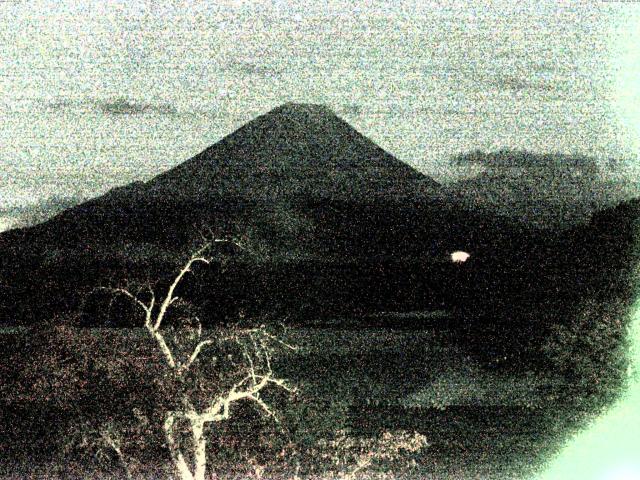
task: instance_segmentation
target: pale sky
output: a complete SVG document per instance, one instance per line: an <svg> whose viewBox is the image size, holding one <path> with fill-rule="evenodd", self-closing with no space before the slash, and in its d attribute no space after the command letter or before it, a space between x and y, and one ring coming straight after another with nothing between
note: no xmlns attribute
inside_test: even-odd
<svg viewBox="0 0 640 480"><path fill-rule="evenodd" d="M120 184L152 176L191 157L257 115L287 101L325 103L371 139L402 160L443 182L459 174L447 164L452 155L470 150L510 148L622 158L627 161L623 174L630 178L640 149L639 89L638 36L639 4L624 2L501 1L497 2L373 1L197 1L150 2L144 1L0 1L0 209L41 200L54 195L94 195Z"/></svg>

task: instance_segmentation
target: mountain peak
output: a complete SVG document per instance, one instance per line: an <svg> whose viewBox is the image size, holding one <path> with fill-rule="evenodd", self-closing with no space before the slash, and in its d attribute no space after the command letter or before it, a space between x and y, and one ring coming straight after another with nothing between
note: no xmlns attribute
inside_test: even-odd
<svg viewBox="0 0 640 480"><path fill-rule="evenodd" d="M300 128L305 132L309 129L314 130L319 128L323 130L331 125L339 131L344 131L345 127L351 129L352 127L345 124L341 118L330 108L324 104L302 103L288 102L276 107L256 119L258 123L263 122L271 129L275 125L279 127L291 129ZM328 133L332 134L336 132Z"/></svg>
<svg viewBox="0 0 640 480"><path fill-rule="evenodd" d="M273 200L274 196L300 199L309 197L369 200L375 197L422 197L440 189L437 183L389 154L342 119L328 107L320 104L287 102L252 120L193 158L165 173L150 182L155 190L170 196L188 196L193 198L229 196L262 201L268 199Z"/></svg>
<svg viewBox="0 0 640 480"><path fill-rule="evenodd" d="M323 115L335 116L336 115L330 108L323 104L305 103L287 102L271 110L269 113L274 114L300 114Z"/></svg>

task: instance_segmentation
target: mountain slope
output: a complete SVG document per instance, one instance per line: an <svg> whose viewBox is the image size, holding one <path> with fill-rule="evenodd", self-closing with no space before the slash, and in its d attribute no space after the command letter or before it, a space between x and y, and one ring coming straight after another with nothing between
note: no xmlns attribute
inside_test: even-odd
<svg viewBox="0 0 640 480"><path fill-rule="evenodd" d="M219 236L239 236L251 248L253 265L298 262L308 281L316 282L306 264L360 265L356 271L375 269L382 262L424 257L424 252L434 252L436 243L418 241L426 229L441 230L446 215L437 220L425 208L441 191L436 182L404 164L366 138L322 105L285 104L251 121L195 157L149 181L131 183L69 209L42 224L0 234L0 276L12 279L11 293L3 301L8 316L27 309L18 315L39 317L78 304L74 292L86 290L96 285L157 278L166 274L201 241L200 232L209 230ZM347 271L338 267L330 276Z"/></svg>
<svg viewBox="0 0 640 480"><path fill-rule="evenodd" d="M298 195L366 200L376 197L414 197L439 190L438 184L392 156L363 136L324 106L305 104L285 104L254 120L195 157L151 181L149 185L156 195L168 191L187 196L211 196L217 194L263 200L294 197Z"/></svg>
<svg viewBox="0 0 640 480"><path fill-rule="evenodd" d="M210 228L222 235L237 234L255 236L255 242L269 248L273 255L302 256L322 253L317 230L324 228L313 215L318 203L338 203L342 205L407 204L421 203L437 194L440 188L436 182L396 159L359 133L325 107L305 104L285 104L255 119L193 158L145 183L137 182L111 191L105 195L68 210L42 225L17 233L6 234L0 238L0 242L16 245L27 242L34 248L38 245L73 249L106 246L122 249L125 243L157 244L170 249L188 242L198 229ZM331 232L325 232L324 239L331 238Z"/></svg>
<svg viewBox="0 0 640 480"><path fill-rule="evenodd" d="M632 198L640 193L630 182L609 179L604 175L599 161L591 157L576 155L540 154L524 151L501 150L488 153L479 151L458 155L451 160L454 165L482 167L484 171L476 176L445 185L442 190L470 209L485 210L509 217L537 227L552 229L587 223L595 212ZM612 171L616 169L614 161L610 161Z"/></svg>

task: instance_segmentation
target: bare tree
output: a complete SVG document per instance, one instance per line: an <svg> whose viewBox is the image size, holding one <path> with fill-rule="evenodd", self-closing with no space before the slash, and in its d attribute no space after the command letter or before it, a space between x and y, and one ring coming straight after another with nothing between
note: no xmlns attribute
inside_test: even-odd
<svg viewBox="0 0 640 480"><path fill-rule="evenodd" d="M109 469L117 462L121 467L121 476L131 479L147 475L157 458L161 458L160 471L173 470L172 478L198 480L217 476L211 467L212 441L217 440L216 451L228 452L229 443L238 446L238 438L224 437L223 421L243 418L240 403L254 409L264 417L278 421L275 414L277 395L288 395L292 390L285 380L276 375L273 365L275 355L282 349L297 350L264 327L218 327L205 329L199 318L196 303L187 301L189 290L185 280L213 262L212 252L214 244L225 240L206 240L201 247L193 252L162 287L148 283L138 291L131 287L100 289L108 292L109 305L114 307L116 299L123 299L131 308L125 315L139 314L140 329L96 331L73 328L74 319L53 321L57 328L43 330L42 356L33 359L41 367L30 373L42 380L40 396L57 396L64 405L79 405L65 442L69 453L91 453ZM257 457L240 456L242 464L230 463L234 470L249 469L243 478L260 478L270 470L298 478L302 475L341 479L362 478L372 472L384 472L403 461L403 456L415 453L427 445L423 436L391 431L378 438L359 440L335 429L332 413L323 406L317 411L324 421L330 421L330 441L321 440L312 446L281 435L281 430L268 440L270 448L282 449L270 457L279 465L264 463ZM285 419L304 417L294 407L285 411ZM266 439L257 432L251 431L242 441ZM156 447L161 446L167 457L158 457ZM285 420L282 430L286 431L292 425ZM29 381L29 394L33 395L33 382Z"/></svg>
<svg viewBox="0 0 640 480"><path fill-rule="evenodd" d="M232 415L232 405L244 401L253 402L263 413L277 420L273 410L261 394L270 387L292 391L285 380L277 377L272 368L272 356L277 348L295 349L268 332L264 326L253 328L220 329L208 335L204 332L199 318L192 314L181 317L182 331L165 328L171 310L188 303L176 294L178 288L196 264L210 265L212 258L209 254L214 243L228 241L213 239L205 242L203 246L193 253L172 280L163 296L159 296L149 285L147 294L133 293L127 288L110 289L114 294L123 295L136 305L144 316L144 330L160 352L172 382L180 386L170 392L180 398L171 398L170 407L163 412L163 433L175 472L181 480L203 480L207 474L207 426L212 423L227 421ZM218 371L217 380L200 377L194 372L204 362L205 352L209 354L206 359L210 366L223 368L218 357L229 349L229 344L238 354L236 360L231 360L232 367L226 371ZM131 476L121 444L121 440L110 427L102 430L100 436L103 443L114 451L126 470L127 476ZM185 388L186 384L193 383L195 377L199 384L197 388ZM188 330L185 340L179 340L178 335ZM187 439L183 434L188 431Z"/></svg>

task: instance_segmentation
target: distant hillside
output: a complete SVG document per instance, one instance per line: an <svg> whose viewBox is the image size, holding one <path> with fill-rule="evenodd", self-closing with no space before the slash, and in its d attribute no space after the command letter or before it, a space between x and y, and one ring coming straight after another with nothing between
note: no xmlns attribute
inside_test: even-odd
<svg viewBox="0 0 640 480"><path fill-rule="evenodd" d="M592 215L599 210L613 206L640 194L640 190L628 182L610 180L604 175L596 158L576 155L540 154L524 151L501 150L487 153L479 151L458 155L451 160L454 165L482 167L485 171L474 177L445 185L443 190L468 208L488 210L542 228L561 228L588 222Z"/></svg>
<svg viewBox="0 0 640 480"><path fill-rule="evenodd" d="M33 226L48 220L57 214L78 204L87 199L79 196L52 196L39 202L22 206L15 206L7 208L0 208L0 218L6 218L9 228L24 228Z"/></svg>

